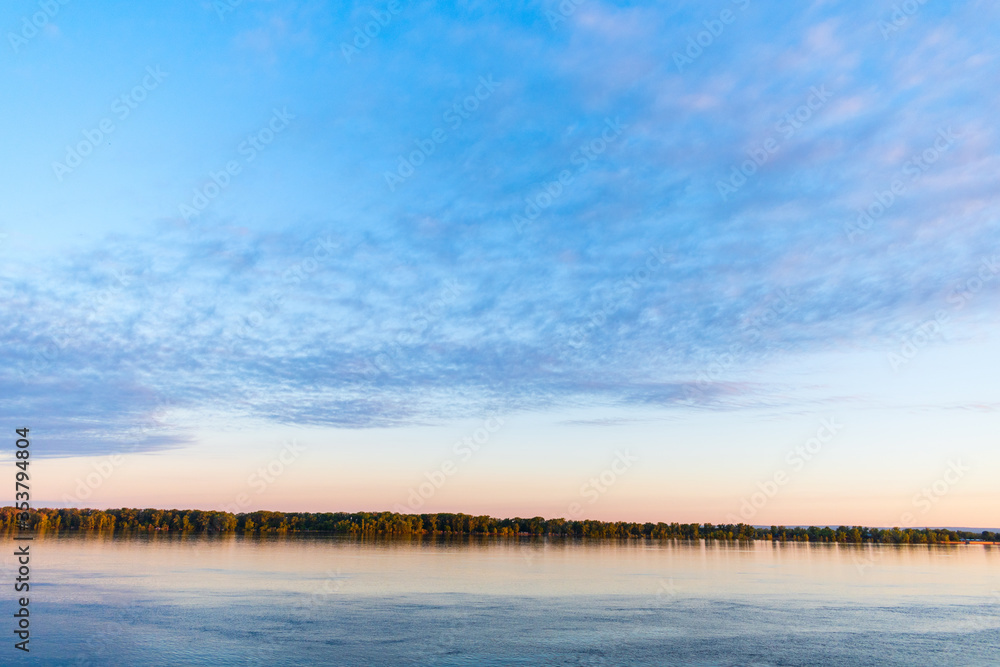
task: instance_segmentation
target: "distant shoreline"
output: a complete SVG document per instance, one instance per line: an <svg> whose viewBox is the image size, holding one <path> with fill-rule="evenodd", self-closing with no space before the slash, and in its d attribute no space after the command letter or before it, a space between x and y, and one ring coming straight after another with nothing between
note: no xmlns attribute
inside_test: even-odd
<svg viewBox="0 0 1000 667"><path fill-rule="evenodd" d="M317 534L382 537L429 536L565 537L582 538L750 540L756 541L864 544L973 544L994 545L1000 543L1000 531L970 531L941 528L885 528L858 526L776 526L764 527L745 524L608 522L589 520L545 519L541 517L500 519L488 516L447 513L406 514L390 512L344 512L310 513L260 511L235 514L219 511L127 508L103 510L67 508L40 508L30 510L26 528L31 531L199 534ZM11 532L18 527L17 510L8 506L0 509L0 530Z"/></svg>

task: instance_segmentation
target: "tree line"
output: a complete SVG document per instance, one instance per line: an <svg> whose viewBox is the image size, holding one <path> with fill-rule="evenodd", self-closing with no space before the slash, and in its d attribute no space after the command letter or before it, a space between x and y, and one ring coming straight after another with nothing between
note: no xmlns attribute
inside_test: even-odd
<svg viewBox="0 0 1000 667"><path fill-rule="evenodd" d="M936 528L877 528L860 526L820 527L756 527L748 524L602 522L593 520L545 519L541 517L499 519L494 517L447 513L429 514L403 514L391 512L372 512L294 513L262 511L235 514L223 511L142 509L125 508L103 510L66 508L58 509L38 508L30 511L27 524L31 530L58 530L106 532L161 531L187 533L302 533L307 532L364 536L469 535L516 536L522 535L609 538L752 540L858 543L926 544L968 541L1000 541L1000 533L961 531ZM11 507L0 508L0 530L9 531L16 528L18 511Z"/></svg>

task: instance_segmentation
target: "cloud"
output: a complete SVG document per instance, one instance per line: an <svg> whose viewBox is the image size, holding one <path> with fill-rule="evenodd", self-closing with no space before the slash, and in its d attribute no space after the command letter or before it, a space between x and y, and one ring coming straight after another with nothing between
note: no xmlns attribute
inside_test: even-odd
<svg viewBox="0 0 1000 667"><path fill-rule="evenodd" d="M820 4L796 16L772 16L753 4L682 73L669 56L715 16L695 3L673 14L594 2L554 31L536 16L462 18L417 7L357 63L381 76L342 75L355 88L329 123L321 117L327 103L319 87L294 105L322 150L289 143L268 156L278 176L266 188L270 198L288 202L281 221L259 225L208 210L195 224L166 224L108 238L38 266L14 259L0 270L4 298L0 380L14 391L0 400L2 409L51 424L61 452L95 453L131 446L152 449L183 445L199 419L213 418L346 427L397 426L440 421L500 406L517 411L583 406L742 408L791 404L788 390L745 380L739 373L782 357L892 339L904 324L931 317L957 283L996 250L998 209L995 194L997 88L984 85L992 36L986 22L957 8L951 20L965 28L932 35L930 14L887 42L874 26L875 17ZM393 193L380 176L444 121L444 113L491 72L502 85ZM264 52L301 31L293 17L243 32L236 41ZM903 188L857 236L845 231L893 185L903 178ZM990 282L961 316L992 316L999 291ZM350 187L315 175L336 161L358 166ZM759 165L743 168L769 139L778 145ZM931 149L937 154L913 177L906 165ZM933 148L947 127L960 136L946 150ZM719 194L734 172L749 172L727 197ZM524 226L514 223L534 202L540 211ZM423 19L442 27L431 36L417 29ZM827 86L829 101L816 103L815 89ZM572 177L553 194L563 171ZM324 37L337 44L341 26ZM609 122L624 128L611 138Z"/></svg>

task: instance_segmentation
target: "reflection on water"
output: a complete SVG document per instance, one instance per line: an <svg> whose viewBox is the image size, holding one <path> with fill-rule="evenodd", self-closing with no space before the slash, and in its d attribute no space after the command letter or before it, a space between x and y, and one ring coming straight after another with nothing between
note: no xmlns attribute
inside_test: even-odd
<svg viewBox="0 0 1000 667"><path fill-rule="evenodd" d="M595 541L490 538L362 540L324 536L191 536L156 534L125 538L100 535L40 536L32 545L32 661L41 664L94 664L573 665L1000 664L1000 547L977 545L880 546L790 543ZM13 581L13 548L7 548L5 570ZM0 663L22 658L9 645Z"/></svg>

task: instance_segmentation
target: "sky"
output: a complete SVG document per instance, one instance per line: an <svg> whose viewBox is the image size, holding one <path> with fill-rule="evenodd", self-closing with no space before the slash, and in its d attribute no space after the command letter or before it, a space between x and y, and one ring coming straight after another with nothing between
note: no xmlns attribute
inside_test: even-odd
<svg viewBox="0 0 1000 667"><path fill-rule="evenodd" d="M588 0L507 3L196 1L169 6L13 0L0 7L0 387L0 414L11 441L1 460L12 475L14 428L32 429L34 502L41 506L440 512L649 521L998 527L1000 266L998 6L993 3L787 3L752 0L650 4Z"/></svg>

